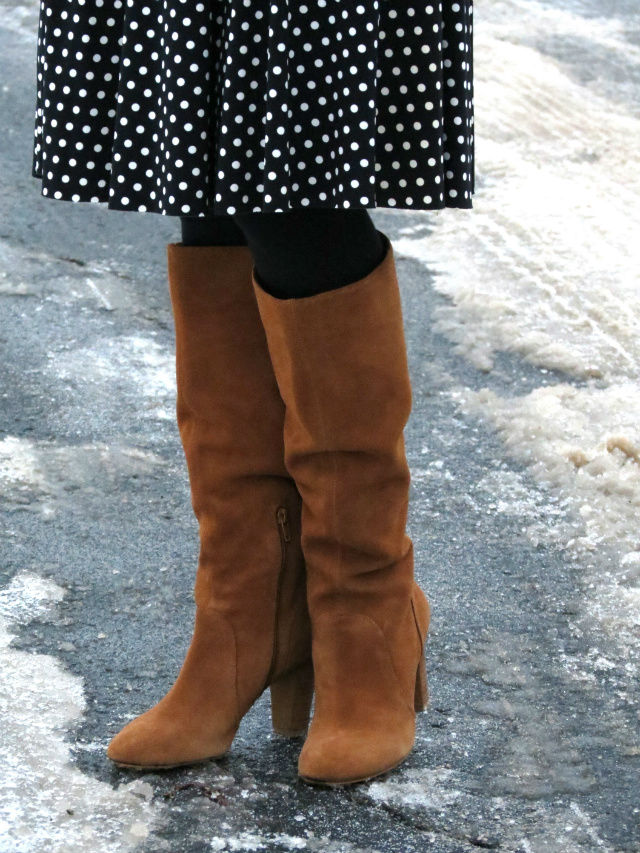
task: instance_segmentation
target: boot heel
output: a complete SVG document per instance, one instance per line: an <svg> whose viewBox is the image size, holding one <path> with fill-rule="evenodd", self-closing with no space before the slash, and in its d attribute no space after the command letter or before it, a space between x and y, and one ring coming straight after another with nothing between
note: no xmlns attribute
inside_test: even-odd
<svg viewBox="0 0 640 853"><path fill-rule="evenodd" d="M312 661L308 662L281 677L270 685L272 726L275 733L287 737L297 737L305 734L309 724L314 688Z"/></svg>
<svg viewBox="0 0 640 853"><path fill-rule="evenodd" d="M426 667L424 652L418 666L416 677L414 704L415 711L420 712L425 711L428 703L428 693Z"/></svg>

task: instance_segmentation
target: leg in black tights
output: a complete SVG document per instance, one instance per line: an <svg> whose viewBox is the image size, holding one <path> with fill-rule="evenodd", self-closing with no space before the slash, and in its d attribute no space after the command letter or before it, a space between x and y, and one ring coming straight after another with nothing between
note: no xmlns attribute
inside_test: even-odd
<svg viewBox="0 0 640 853"><path fill-rule="evenodd" d="M244 232L234 221L230 215L218 215L209 217L181 217L182 244L186 246L235 246L248 245Z"/></svg>
<svg viewBox="0 0 640 853"><path fill-rule="evenodd" d="M367 211L363 209L348 210L325 208L306 208L280 213L242 213L229 217L241 230L252 253L257 281L267 292L278 298L301 298L341 287L363 278L379 265L385 254L384 245ZM185 219L193 222L197 218L183 218L183 244L188 245L243 245L236 233L236 242L223 242L223 234L215 220L227 217L217 217L201 218L198 235L185 230ZM212 223L209 232L206 223ZM189 241L195 237L199 242Z"/></svg>

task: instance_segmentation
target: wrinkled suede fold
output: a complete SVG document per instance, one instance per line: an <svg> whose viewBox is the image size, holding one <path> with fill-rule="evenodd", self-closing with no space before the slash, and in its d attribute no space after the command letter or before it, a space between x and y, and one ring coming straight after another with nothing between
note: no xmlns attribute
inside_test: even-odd
<svg viewBox="0 0 640 853"><path fill-rule="evenodd" d="M229 749L241 719L267 686L310 660L310 628L306 600L304 561L300 545L301 496L284 463L283 431L285 408L275 379L252 285L252 255L247 247L186 247L181 244L168 245L169 284L176 331L177 420L189 472L193 508L199 523L200 553L195 585L196 619L191 645L174 686L157 705L128 724L111 742L107 755L120 765L140 767L168 767L221 756Z"/></svg>
<svg viewBox="0 0 640 853"><path fill-rule="evenodd" d="M413 545L406 533L410 478L402 433L410 415L412 399L400 296L391 242L380 232L388 251L383 260L367 277L346 286L302 299L279 300L262 289L254 274L253 282L279 388L286 406L284 432L286 465L302 496L302 545L307 567L308 601L312 624L316 706L313 720L298 764L303 779L328 784L343 784L373 777L397 765L409 754L415 739L415 710L426 702L424 679L424 644L429 621L429 604L413 578Z"/></svg>

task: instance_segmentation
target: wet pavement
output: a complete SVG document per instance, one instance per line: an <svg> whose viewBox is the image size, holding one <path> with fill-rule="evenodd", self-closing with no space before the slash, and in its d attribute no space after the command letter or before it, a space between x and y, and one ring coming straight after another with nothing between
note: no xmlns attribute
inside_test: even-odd
<svg viewBox="0 0 640 853"><path fill-rule="evenodd" d="M125 851L185 853L295 850L466 853L480 848L521 853L609 853L640 850L640 694L635 659L586 616L582 604L590 579L584 560L564 547L576 522L562 497L532 479L487 424L464 413L457 401L457 389L490 389L506 397L562 381L580 386L580 379L534 366L515 354L499 353L491 371L479 371L436 327L433 314L448 303L422 262L397 254L414 397L406 438L412 481L409 531L414 541L417 577L432 603L433 619L428 644L430 707L419 719L416 749L400 770L377 782L334 792L310 788L295 777L300 741L285 741L270 732L268 696L263 696L247 716L225 759L182 770L137 775L116 769L106 760L103 748L124 723L157 701L172 684L190 639L197 531L191 509L185 463L175 422L174 337L166 277L166 243L178 239L178 220L47 201L29 175L33 100L33 10L3 1L0 28L0 570L0 611L9 638L0 648L0 768L0 851ZM567 73L611 88L616 80L606 55L552 39L538 49L566 63ZM428 243L437 215L376 209L372 218L393 242L409 234ZM635 2L608 4L637 50L639 26ZM603 3L563 4L585 16L602 15ZM630 86L618 95L633 111L638 87Z"/></svg>

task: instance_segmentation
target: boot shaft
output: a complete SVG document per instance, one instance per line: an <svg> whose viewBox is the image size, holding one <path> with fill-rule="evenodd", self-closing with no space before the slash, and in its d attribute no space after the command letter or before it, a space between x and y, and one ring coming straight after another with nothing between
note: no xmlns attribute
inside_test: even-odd
<svg viewBox="0 0 640 853"><path fill-rule="evenodd" d="M400 297L391 245L384 234L388 252L380 265L368 276L350 285L303 299L276 300L254 281L260 314L265 327L272 362L286 409L284 427L286 464L303 498L302 543L308 564L308 598L312 617L327 608L340 606L372 612L384 621L403 610L411 596L413 573L411 540L405 534L411 473L406 460L403 432L411 411L412 398ZM386 601L381 617L380 598Z"/></svg>

